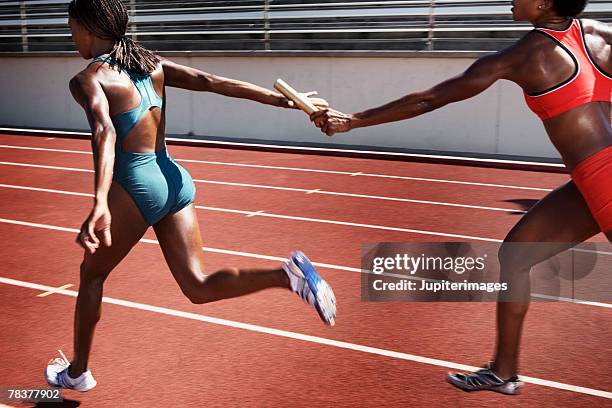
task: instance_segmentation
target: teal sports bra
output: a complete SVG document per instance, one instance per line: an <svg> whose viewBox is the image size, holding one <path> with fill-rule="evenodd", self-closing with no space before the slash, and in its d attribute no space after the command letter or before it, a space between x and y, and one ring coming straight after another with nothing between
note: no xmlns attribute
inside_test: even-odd
<svg viewBox="0 0 612 408"><path fill-rule="evenodd" d="M93 59L91 63L100 61L105 62L113 66L117 66L122 70L126 72L135 86L139 93L141 101L139 105L131 110L114 115L111 119L114 126L117 137L117 145L121 146L124 140L134 126L140 121L147 111L153 107L163 108L164 100L158 95L153 86L150 74L136 74L119 64L113 58L100 56Z"/></svg>

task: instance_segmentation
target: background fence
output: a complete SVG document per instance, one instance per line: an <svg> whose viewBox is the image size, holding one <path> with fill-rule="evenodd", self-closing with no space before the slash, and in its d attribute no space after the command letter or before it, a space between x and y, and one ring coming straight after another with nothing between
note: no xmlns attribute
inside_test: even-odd
<svg viewBox="0 0 612 408"><path fill-rule="evenodd" d="M238 51L251 50L292 51L311 50L336 51L399 50L406 51L461 50L484 51L497 50L508 45L530 29L527 24L512 22L509 1L462 0L398 1L337 1L331 0L303 1L281 0L253 1L230 0L220 1L189 1L173 0L157 1L129 0L125 2L131 14L130 35L142 42L149 48L160 51ZM33 0L29 1L5 1L0 3L0 52L73 51L67 21L67 0ZM591 0L583 17L612 22L612 1Z"/></svg>

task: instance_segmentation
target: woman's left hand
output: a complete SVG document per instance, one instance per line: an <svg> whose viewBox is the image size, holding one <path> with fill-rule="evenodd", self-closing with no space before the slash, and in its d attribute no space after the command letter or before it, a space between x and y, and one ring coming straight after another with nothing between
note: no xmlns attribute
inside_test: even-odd
<svg viewBox="0 0 612 408"><path fill-rule="evenodd" d="M329 106L328 102L324 99L315 97L314 96L318 95L318 91L312 91L301 94L308 98L312 104L320 110L328 108ZM294 104L295 103L281 94L278 94L280 101L280 106L285 108L298 109L300 108Z"/></svg>

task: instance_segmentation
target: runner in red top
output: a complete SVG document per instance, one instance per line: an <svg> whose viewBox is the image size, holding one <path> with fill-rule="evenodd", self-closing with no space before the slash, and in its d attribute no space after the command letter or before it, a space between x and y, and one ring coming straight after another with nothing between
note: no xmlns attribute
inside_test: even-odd
<svg viewBox="0 0 612 408"><path fill-rule="evenodd" d="M612 81L612 29L602 22L575 19L586 6L586 0L514 0L512 11L514 20L529 22L536 28L508 49L479 59L463 74L443 82L426 91L413 93L377 108L350 115L329 109L313 114L311 119L328 135L353 129L411 118L477 95L500 79L512 80L524 90L528 105L542 120L547 133L572 175L572 180L549 194L527 212L507 236L500 250L501 278L520 294L519 301L498 303L497 343L494 361L484 369L472 374L449 374L448 381L465 390L492 390L508 394L518 394L521 384L517 379L519 344L523 322L529 305L530 283L529 271L532 266L602 231L612 242L612 130L611 121ZM550 245L508 245L514 242L546 242Z"/></svg>

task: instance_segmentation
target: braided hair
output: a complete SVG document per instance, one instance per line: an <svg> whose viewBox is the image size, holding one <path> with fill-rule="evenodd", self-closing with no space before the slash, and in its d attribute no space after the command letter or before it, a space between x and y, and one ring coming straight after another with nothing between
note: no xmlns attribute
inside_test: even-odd
<svg viewBox="0 0 612 408"><path fill-rule="evenodd" d="M120 65L137 74L149 74L155 70L159 60L154 54L130 38L126 34L128 23L128 13L121 0L71 0L68 7L69 16L75 19L88 30L99 38L112 40L116 43L108 56Z"/></svg>

